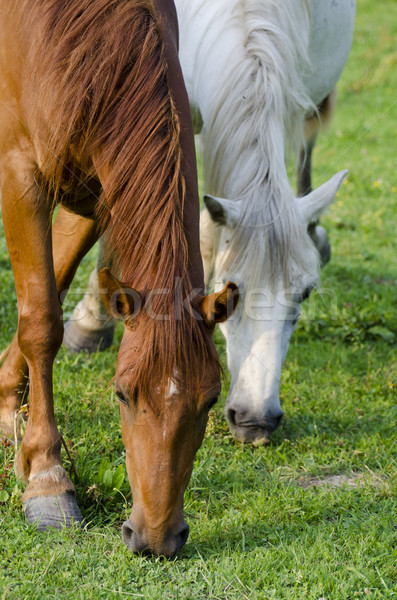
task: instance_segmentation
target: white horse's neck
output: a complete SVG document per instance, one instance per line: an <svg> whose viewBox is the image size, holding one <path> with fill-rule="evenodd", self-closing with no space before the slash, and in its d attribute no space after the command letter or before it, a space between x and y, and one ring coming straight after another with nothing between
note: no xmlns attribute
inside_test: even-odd
<svg viewBox="0 0 397 600"><path fill-rule="evenodd" d="M233 200L244 198L244 215L225 255L225 262L232 261L238 256L241 270L252 273L250 285L254 285L256 275L266 263L272 275L287 266L291 253L291 241L299 245L302 239L297 229L292 190L289 185L285 164L285 147L293 143L301 143L304 114L313 107L301 78L304 67L308 67L308 51L310 32L309 6L305 0L176 0L181 25L180 56L191 102L199 107L203 120L202 144L206 192ZM259 265L257 270L243 263L246 259L252 262L251 248L254 243ZM240 269L234 261L232 269Z"/></svg>
<svg viewBox="0 0 397 600"><path fill-rule="evenodd" d="M206 134L204 153L206 160L206 191L215 195L234 197L243 195L247 186L263 179L269 169L274 180L285 175L281 166L283 160L284 142L292 146L300 143L302 114L323 100L336 84L350 51L355 13L355 0L175 0L180 24L180 58L191 103L201 114ZM252 162L253 153L257 157L255 166Z"/></svg>
<svg viewBox="0 0 397 600"><path fill-rule="evenodd" d="M306 1L249 0L176 0L181 24L181 60L191 101L199 107L204 123L203 137L206 181L206 192L231 198L244 196L262 185L270 172L273 183L286 177L284 164L285 142L300 141L303 114L312 106L299 75L308 61L307 51L309 43L309 15ZM194 22L194 29L188 25Z"/></svg>
<svg viewBox="0 0 397 600"><path fill-rule="evenodd" d="M244 215L225 253L225 267L253 273L248 284L254 286L256 275L266 263L272 275L281 272L287 275L287 267L295 262L303 269L307 250L304 232L298 222L293 193L289 184L285 164L286 149L295 151L301 147L304 115L314 109L313 101L322 100L313 93L326 94L331 91L343 66L342 53L335 53L335 65L328 52L334 52L339 31L344 25L352 29L348 21L354 18L354 0L335 1L331 0L176 0L180 26L180 57L191 104L199 109L203 121L202 144L206 192L221 197L244 200ZM347 55L351 42L350 32L340 44ZM346 3L351 5L350 16L346 20ZM251 263L254 254L257 265Z"/></svg>

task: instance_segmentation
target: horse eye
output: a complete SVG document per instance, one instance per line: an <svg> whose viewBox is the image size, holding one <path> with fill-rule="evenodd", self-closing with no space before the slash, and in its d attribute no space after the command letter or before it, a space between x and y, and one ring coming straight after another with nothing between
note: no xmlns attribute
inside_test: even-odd
<svg viewBox="0 0 397 600"><path fill-rule="evenodd" d="M308 299L313 289L312 287L308 287L303 291L302 296L302 301Z"/></svg>
<svg viewBox="0 0 397 600"><path fill-rule="evenodd" d="M206 404L207 410L210 410L216 403L218 399L218 397L214 397L210 399L209 399Z"/></svg>
<svg viewBox="0 0 397 600"><path fill-rule="evenodd" d="M122 392L118 389L116 389L116 395L121 403L128 405L128 403L125 397Z"/></svg>

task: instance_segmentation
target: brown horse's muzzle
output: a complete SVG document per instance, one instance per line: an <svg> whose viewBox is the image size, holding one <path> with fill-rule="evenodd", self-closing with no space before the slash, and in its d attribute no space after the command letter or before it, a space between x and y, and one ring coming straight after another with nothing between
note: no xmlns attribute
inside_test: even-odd
<svg viewBox="0 0 397 600"><path fill-rule="evenodd" d="M187 541L189 534L189 525L183 520L176 533L169 533L161 540L149 535L145 531L138 533L136 528L130 519L122 524L122 534L123 540L128 549L133 553L153 554L159 556L164 556L167 558L174 558Z"/></svg>

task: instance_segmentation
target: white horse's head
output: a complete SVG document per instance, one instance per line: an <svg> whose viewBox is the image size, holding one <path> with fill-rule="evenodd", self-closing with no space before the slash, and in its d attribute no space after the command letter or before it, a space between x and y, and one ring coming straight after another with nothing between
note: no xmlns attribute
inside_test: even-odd
<svg viewBox="0 0 397 600"><path fill-rule="evenodd" d="M244 230L243 212L249 210L246 202L216 198L212 196L205 196L206 207L212 219L218 226L219 243L216 254L213 277L215 282L215 289L220 289L223 281L234 280L240 288L240 303L233 317L221 326L226 339L228 362L231 375L231 385L225 408L227 421L235 437L243 442L262 443L268 440L268 435L278 427L283 414L280 404L279 393L281 370L288 348L290 338L296 326L303 301L308 297L318 281L319 254L307 232L308 225L317 220L333 201L347 171L343 171L313 192L302 198L292 199L293 234L300 240L285 240L284 248L290 248L287 269L283 269L283 256L277 256L277 249L269 247L273 242L268 240L265 252L259 251L260 239L269 235L269 226L258 223L257 227L251 223L251 231ZM279 267L270 277L266 263L266 254L269 250L277 258L272 262ZM246 242L242 251L246 256L240 257L239 237L252 237L252 244ZM295 241L299 248L299 258L295 259Z"/></svg>

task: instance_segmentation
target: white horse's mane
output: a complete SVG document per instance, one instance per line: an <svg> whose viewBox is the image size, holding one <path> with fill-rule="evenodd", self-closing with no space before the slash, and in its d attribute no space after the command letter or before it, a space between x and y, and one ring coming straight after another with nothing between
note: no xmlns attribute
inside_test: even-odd
<svg viewBox="0 0 397 600"><path fill-rule="evenodd" d="M243 29L241 51L232 53L224 79L230 85L219 85L210 121L206 122L202 138L206 192L233 200L244 199L241 221L230 241L229 249L224 258L223 268L243 271L247 286L256 287L256 276L266 271L272 281L279 276L289 277L289 266L294 263L306 270L308 241L297 218L293 192L289 184L285 165L286 155L296 152L302 145L304 115L315 109L305 89L302 78L309 66L308 50L310 31L309 0L235 0L228 23L221 23L224 28L236 26Z"/></svg>

